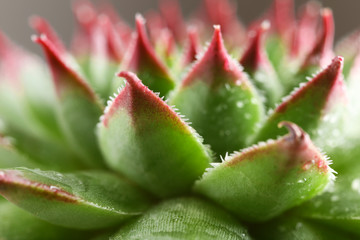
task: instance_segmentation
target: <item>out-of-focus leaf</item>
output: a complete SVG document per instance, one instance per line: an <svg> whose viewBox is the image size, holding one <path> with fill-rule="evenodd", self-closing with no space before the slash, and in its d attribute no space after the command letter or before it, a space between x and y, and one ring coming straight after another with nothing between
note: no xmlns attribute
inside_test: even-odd
<svg viewBox="0 0 360 240"><path fill-rule="evenodd" d="M88 239L94 233L70 229L54 225L40 219L23 210L12 204L8 202L0 202L0 239L5 240L50 240L77 239L79 240L84 239Z"/></svg>
<svg viewBox="0 0 360 240"><path fill-rule="evenodd" d="M39 37L35 37L33 40L41 45L43 48L53 75L53 80L58 96L58 113L61 126L70 148L79 155L85 164L92 167L104 167L101 154L95 136L95 127L102 112L103 108L97 97L91 88L87 84L78 70L79 68L68 55L64 50L56 48L56 45L51 42L44 34Z"/></svg>

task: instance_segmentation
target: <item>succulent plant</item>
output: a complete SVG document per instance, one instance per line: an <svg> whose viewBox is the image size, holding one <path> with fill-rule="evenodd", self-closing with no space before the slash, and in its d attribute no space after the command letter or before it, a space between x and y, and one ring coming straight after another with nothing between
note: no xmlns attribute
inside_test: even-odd
<svg viewBox="0 0 360 240"><path fill-rule="evenodd" d="M359 31L343 39L333 50L334 26L332 11L314 2L305 3L295 19L291 0L275 0L270 10L246 28L237 18L234 5L228 1L204 0L202 8L188 21L184 21L178 4L173 1L161 2L159 11L144 16L136 15L134 31L107 4L96 8L88 1L77 1L73 8L78 26L70 50L63 44L47 21L39 17L32 17L30 23L37 33L32 40L43 48L48 67L40 59L11 43L4 34L0 34L0 199L0 239L269 239L354 239L360 237L360 137L359 116L360 65Z"/></svg>

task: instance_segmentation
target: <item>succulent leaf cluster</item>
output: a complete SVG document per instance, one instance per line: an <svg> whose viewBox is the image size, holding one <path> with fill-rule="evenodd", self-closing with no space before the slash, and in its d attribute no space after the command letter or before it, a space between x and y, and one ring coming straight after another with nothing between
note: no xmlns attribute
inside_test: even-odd
<svg viewBox="0 0 360 240"><path fill-rule="evenodd" d="M0 35L0 239L238 239L357 239L360 235L360 180L358 159L360 155L359 99L360 79L360 32L354 32L333 47L334 25L332 11L316 2L306 3L295 15L292 0L275 0L269 10L247 27L238 20L234 4L228 1L204 0L200 9L188 20L184 19L177 2L172 0L162 1L157 11L135 16L135 28L130 27L109 5L93 6L88 0L74 2L73 9L77 26L70 49L65 45L47 21L37 16L31 18L30 24L36 33L31 39L42 48L46 62L12 43L4 34Z"/></svg>

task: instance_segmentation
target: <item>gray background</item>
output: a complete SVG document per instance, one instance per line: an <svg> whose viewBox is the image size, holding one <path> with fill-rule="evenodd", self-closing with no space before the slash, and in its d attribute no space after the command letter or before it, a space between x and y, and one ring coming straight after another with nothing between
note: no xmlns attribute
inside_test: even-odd
<svg viewBox="0 0 360 240"><path fill-rule="evenodd" d="M35 14L44 17L49 20L61 37L68 43L71 37L73 30L73 24L74 20L71 11L71 0L0 0L0 29L8 35L13 40L29 49L38 53L41 52L38 46L31 42L30 37L33 32L28 25L28 18ZM325 6L332 8L334 13L336 25L336 35L337 39L341 36L360 26L360 0L325 0L320 2ZM134 14L137 12L144 13L149 9L156 7L158 0L110 0L124 19L132 23ZM238 12L239 18L246 23L258 16L271 4L272 0L237 0ZM188 15L192 9L199 5L201 1L191 0L179 0L183 10L184 15ZM305 3L305 1L296 0L296 6Z"/></svg>

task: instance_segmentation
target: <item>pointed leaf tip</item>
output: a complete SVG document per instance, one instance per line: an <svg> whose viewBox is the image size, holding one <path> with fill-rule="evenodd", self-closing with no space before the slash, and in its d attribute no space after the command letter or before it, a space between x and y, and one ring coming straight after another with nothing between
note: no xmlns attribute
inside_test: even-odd
<svg viewBox="0 0 360 240"><path fill-rule="evenodd" d="M298 58L304 58L314 45L317 40L316 38L318 29L317 28L319 23L320 13L321 8L320 3L314 1L310 1L304 5L301 9L299 14L300 16L298 22L294 31L291 48L291 53L293 57Z"/></svg>
<svg viewBox="0 0 360 240"><path fill-rule="evenodd" d="M65 53L66 52L66 48L65 46L51 26L45 19L38 16L32 16L29 20L30 26L37 31L38 34L42 35L42 34L46 36L56 47L61 53Z"/></svg>
<svg viewBox="0 0 360 240"><path fill-rule="evenodd" d="M200 47L200 42L197 29L194 27L192 26L188 28L187 33L187 42L184 48L184 52L182 62L183 66L185 66L195 61L196 59L197 54L199 53Z"/></svg>
<svg viewBox="0 0 360 240"><path fill-rule="evenodd" d="M202 179L198 180L195 184L194 190L200 193L211 199L236 214L243 220L252 222L268 220L297 205L298 205L320 193L334 178L332 169L330 168L326 157L317 149L308 136L301 128L294 124L289 122L282 122L281 124L289 129L289 134L275 140L269 140L250 147L245 149L240 152L236 152L225 159L225 161L219 164L204 174Z"/></svg>
<svg viewBox="0 0 360 240"><path fill-rule="evenodd" d="M159 59L154 50L147 35L145 25L145 20L141 14L136 14L135 20L136 30L136 34L132 40L128 49L124 57L122 65L122 70L131 71L136 72L142 80L147 87L156 92L160 92L162 96L166 95L174 86L174 81L171 76L164 63Z"/></svg>
<svg viewBox="0 0 360 240"><path fill-rule="evenodd" d="M74 14L76 18L76 19L83 29L84 30L90 32L92 27L92 26L96 20L97 14L96 10L94 6L90 1L86 0L78 0L74 2L73 9Z"/></svg>
<svg viewBox="0 0 360 240"><path fill-rule="evenodd" d="M265 55L265 50L263 45L261 41L265 32L270 28L270 23L268 20L264 20L256 29L250 33L249 45L248 46L239 62L244 67L245 71L249 72L253 72L256 71L259 66L263 64L269 64L267 59Z"/></svg>
<svg viewBox="0 0 360 240"><path fill-rule="evenodd" d="M291 122L287 121L283 121L278 124L278 126L279 128L284 127L286 127L289 132L289 133L286 137L286 139L294 142L295 141L299 141L305 137L305 132L297 125Z"/></svg>
<svg viewBox="0 0 360 240"><path fill-rule="evenodd" d="M68 90L74 87L80 89L91 99L95 101L97 96L87 84L80 74L76 71L77 67L73 66L71 60L69 61L68 56L66 52L61 52L53 42L51 42L47 36L43 34L39 36L32 36L32 41L39 44L43 48L52 72L56 88L60 94L64 90L66 89Z"/></svg>
<svg viewBox="0 0 360 240"><path fill-rule="evenodd" d="M283 37L286 41L289 36L290 31L291 31L295 21L294 14L294 1L292 0L275 0L273 4L273 24L276 29L281 36L282 37Z"/></svg>
<svg viewBox="0 0 360 240"><path fill-rule="evenodd" d="M342 75L343 61L344 63L343 57L337 56L332 61L327 67L316 75L308 82L301 84L299 88L295 90L288 96L284 98L282 103L277 107L264 124L262 128L259 132L254 142L263 141L277 136L283 133L284 131L276 127L278 123L284 120L293 122L299 125L315 139L316 143L323 147L326 141L321 141L324 143L316 142L319 132L319 128L325 126L330 130L334 127L339 128L341 119L341 110L347 103L347 97L344 87L344 83ZM326 123L325 120L325 116L334 116L334 121Z"/></svg>
<svg viewBox="0 0 360 240"><path fill-rule="evenodd" d="M193 183L204 171L208 166L211 159L207 150L202 144L200 139L193 129L189 127L181 117L158 96L150 90L131 72L122 72L117 75L125 78L127 82L116 98L110 101L101 123L98 127L98 133L100 145L108 164L115 170L123 174L147 190L160 197L172 196L189 191Z"/></svg>
<svg viewBox="0 0 360 240"><path fill-rule="evenodd" d="M332 92L340 92L336 90L342 90L343 82L341 75L343 67L343 57L337 55L332 61L325 69L320 72L308 82L291 95L287 100L282 103L276 108L275 112L282 112L286 110L292 102L301 101L302 97L307 94L311 91L318 92L317 96L320 98L317 106L319 111L324 108L325 108L328 102L328 98L330 97ZM325 91L318 91L314 89L318 86L325 89Z"/></svg>
<svg viewBox="0 0 360 240"><path fill-rule="evenodd" d="M179 1L175 0L161 0L160 3L159 8L162 16L167 26L168 27L175 38L177 42L181 43L184 39L185 33L185 23L181 12L181 8L179 4Z"/></svg>
<svg viewBox="0 0 360 240"><path fill-rule="evenodd" d="M331 58L333 55L333 50L332 52L334 37L335 35L334 28L335 30L334 21L332 10L328 8L324 8L321 12L322 24L322 33L319 37L315 43L314 47L312 49L306 57L302 67L303 70L309 67L314 66L318 66L322 67L329 63Z"/></svg>
<svg viewBox="0 0 360 240"><path fill-rule="evenodd" d="M258 125L257 124L263 117L263 107L260 99L247 78L238 62L231 58L226 49L222 37L220 25L215 25L212 40L202 56L193 64L192 68L184 78L179 88L177 88L172 96L171 103L177 107L184 115L188 117L194 127L204 139L205 143L210 145L216 154L220 155L237 150L246 145L247 138L255 132Z"/></svg>
<svg viewBox="0 0 360 240"><path fill-rule="evenodd" d="M216 88L220 85L227 83L239 85L242 84L247 84L247 79L243 72L241 68L229 55L224 45L220 25L214 25L214 31L211 42L202 57L196 62L191 70L183 80L182 84L184 88L185 87L194 83L199 80L209 84L212 88Z"/></svg>
<svg viewBox="0 0 360 240"><path fill-rule="evenodd" d="M109 119L122 107L125 107L131 116L134 122L137 118L133 114L142 110L146 111L151 111L151 107L150 109L145 106L151 106L158 108L155 110L162 112L167 112L169 117L175 120L177 119L177 114L156 94L144 85L137 75L132 72L122 71L116 75L125 78L127 83L120 93L117 96L105 112L105 114L102 119L103 125L107 127Z"/></svg>

